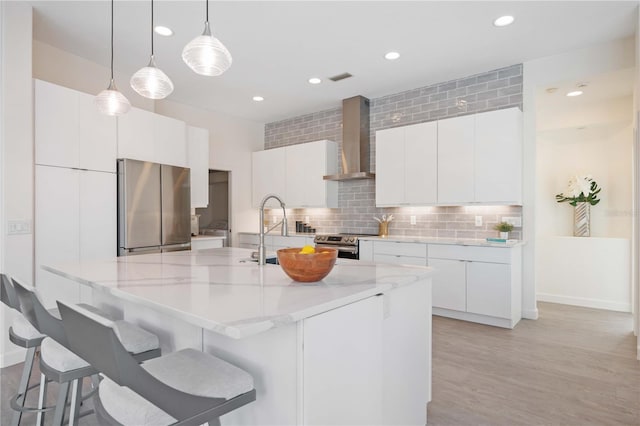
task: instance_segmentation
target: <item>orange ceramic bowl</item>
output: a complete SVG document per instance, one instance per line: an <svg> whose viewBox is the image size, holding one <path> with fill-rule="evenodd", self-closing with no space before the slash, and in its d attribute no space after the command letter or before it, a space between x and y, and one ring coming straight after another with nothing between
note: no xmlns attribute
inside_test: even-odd
<svg viewBox="0 0 640 426"><path fill-rule="evenodd" d="M287 248L277 250L278 262L286 274L295 281L302 282L312 282L319 281L326 277L332 269L335 263L337 256L337 249L329 248L318 249L317 253L303 254L299 253L303 248Z"/></svg>

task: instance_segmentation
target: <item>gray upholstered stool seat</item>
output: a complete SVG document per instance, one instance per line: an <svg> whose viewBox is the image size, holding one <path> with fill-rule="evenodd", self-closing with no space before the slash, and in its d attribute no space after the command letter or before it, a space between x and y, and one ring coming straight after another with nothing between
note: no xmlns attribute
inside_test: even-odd
<svg viewBox="0 0 640 426"><path fill-rule="evenodd" d="M38 331L24 316L18 315L13 319L11 326L13 333L17 336L27 340L35 339L40 338L46 337Z"/></svg>
<svg viewBox="0 0 640 426"><path fill-rule="evenodd" d="M162 382L178 390L195 395L208 397L230 399L252 390L254 385L252 376L237 367L214 356L192 349L185 349L164 356L147 361L142 364L143 368ZM99 394L101 404L111 417L123 425L167 425L177 422L175 419L128 388L119 386L109 378L105 378L100 385Z"/></svg>

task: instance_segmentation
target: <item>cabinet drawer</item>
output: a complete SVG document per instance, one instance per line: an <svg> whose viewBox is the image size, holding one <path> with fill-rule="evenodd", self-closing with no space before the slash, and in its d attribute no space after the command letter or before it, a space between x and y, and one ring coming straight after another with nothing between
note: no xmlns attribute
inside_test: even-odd
<svg viewBox="0 0 640 426"><path fill-rule="evenodd" d="M380 254L375 253L374 258L375 262L395 264L414 265L423 266L427 266L427 262L424 257L402 256L398 255Z"/></svg>
<svg viewBox="0 0 640 426"><path fill-rule="evenodd" d="M468 246L451 245L431 244L428 249L430 258L447 259L462 260L477 261L495 263L502 263L509 264L511 256L511 248L504 247L490 247Z"/></svg>
<svg viewBox="0 0 640 426"><path fill-rule="evenodd" d="M426 244L414 243L408 243L388 241L374 241L374 254L382 254L417 257L426 258L427 252Z"/></svg>
<svg viewBox="0 0 640 426"><path fill-rule="evenodd" d="M271 237L271 244L280 248L298 247L302 247L305 245L312 245L313 241L310 237L296 236L279 236L275 235Z"/></svg>
<svg viewBox="0 0 640 426"><path fill-rule="evenodd" d="M239 245L258 245L259 243L259 237L258 235L250 234L239 234L238 237L238 241Z"/></svg>

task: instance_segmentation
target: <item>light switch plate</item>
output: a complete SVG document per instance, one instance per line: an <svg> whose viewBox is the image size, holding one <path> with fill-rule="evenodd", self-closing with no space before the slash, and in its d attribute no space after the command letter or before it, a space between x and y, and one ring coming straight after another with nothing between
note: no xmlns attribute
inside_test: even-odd
<svg viewBox="0 0 640 426"><path fill-rule="evenodd" d="M416 225L416 217L415 215L411 215L410 218L410 224L412 225Z"/></svg>
<svg viewBox="0 0 640 426"><path fill-rule="evenodd" d="M475 226L479 227L483 225L483 220L482 216L475 216Z"/></svg>
<svg viewBox="0 0 640 426"><path fill-rule="evenodd" d="M522 227L522 218L519 216L515 217L503 217L502 216L501 221L509 223L515 227Z"/></svg>

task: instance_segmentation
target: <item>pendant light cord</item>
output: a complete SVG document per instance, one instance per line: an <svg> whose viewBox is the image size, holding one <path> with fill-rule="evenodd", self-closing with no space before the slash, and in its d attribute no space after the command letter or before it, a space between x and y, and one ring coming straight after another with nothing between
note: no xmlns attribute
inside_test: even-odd
<svg viewBox="0 0 640 426"><path fill-rule="evenodd" d="M155 1L151 0L151 55L153 58L154 54L154 2Z"/></svg>
<svg viewBox="0 0 640 426"><path fill-rule="evenodd" d="M113 82L114 76L114 65L113 67L114 59L114 0L111 0L111 60L110 64L111 70L111 79Z"/></svg>
<svg viewBox="0 0 640 426"><path fill-rule="evenodd" d="M206 23L210 22L209 21L209 0L206 0Z"/></svg>

